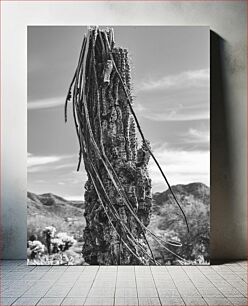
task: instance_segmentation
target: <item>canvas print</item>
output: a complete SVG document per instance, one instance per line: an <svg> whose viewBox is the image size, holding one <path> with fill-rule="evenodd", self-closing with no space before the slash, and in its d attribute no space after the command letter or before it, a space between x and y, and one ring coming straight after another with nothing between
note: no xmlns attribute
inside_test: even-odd
<svg viewBox="0 0 248 306"><path fill-rule="evenodd" d="M204 26L107 26L28 26L28 148L27 163L28 181L27 204L27 262L31 265L209 265L210 199L209 114L209 28Z"/></svg>

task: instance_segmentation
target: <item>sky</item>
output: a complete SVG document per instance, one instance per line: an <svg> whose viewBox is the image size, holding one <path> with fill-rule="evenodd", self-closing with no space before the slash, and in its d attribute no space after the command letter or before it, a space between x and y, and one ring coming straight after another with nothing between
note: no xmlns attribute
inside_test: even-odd
<svg viewBox="0 0 248 306"><path fill-rule="evenodd" d="M202 26L146 26L114 26L116 46L127 48L130 56L134 106L136 113L145 136L151 143L152 149L166 175L171 185L201 182L209 186L210 175L209 134L209 117L210 113L209 92L210 83L209 76L209 28ZM83 167L77 172L78 153L79 149L70 104L68 110L68 123L64 123L64 104L68 89L75 70L84 33L88 30L86 26L28 26L28 101L27 105L28 117L28 151L27 155L28 175L28 190L39 194L49 192L59 195L68 199L78 200L83 199L84 187L87 177L86 173ZM153 192L162 192L168 188L153 161L149 162L149 171L152 182Z"/></svg>

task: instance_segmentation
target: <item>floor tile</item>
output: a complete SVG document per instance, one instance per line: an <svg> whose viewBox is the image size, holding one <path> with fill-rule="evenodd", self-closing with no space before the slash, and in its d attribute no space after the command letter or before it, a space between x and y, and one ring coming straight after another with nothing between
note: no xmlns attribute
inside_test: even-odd
<svg viewBox="0 0 248 306"><path fill-rule="evenodd" d="M46 272L48 271L53 267L49 266L35 266L33 270L31 271L36 272Z"/></svg>
<svg viewBox="0 0 248 306"><path fill-rule="evenodd" d="M61 305L64 305L73 306L71 305L75 306L73 305L83 306L85 302L86 298L65 298L62 303Z"/></svg>
<svg viewBox="0 0 248 306"><path fill-rule="evenodd" d="M63 298L42 298L37 305L42 305L46 306L50 305L49 306L53 305L57 306L61 304L63 300Z"/></svg>
<svg viewBox="0 0 248 306"><path fill-rule="evenodd" d="M9 288L11 289L8 289L2 292L1 295L3 297L19 297L23 295L23 293L28 289L23 290L25 289L19 289L21 290L15 289Z"/></svg>
<svg viewBox="0 0 248 306"><path fill-rule="evenodd" d="M248 305L248 299L246 298L228 298L228 299L233 305L246 306Z"/></svg>
<svg viewBox="0 0 248 306"><path fill-rule="evenodd" d="M158 293L155 287L148 288L144 287L139 287L137 288L138 294L138 296L141 297L157 297L158 295Z"/></svg>
<svg viewBox="0 0 248 306"><path fill-rule="evenodd" d="M40 299L38 296L38 298L36 297L21 297L17 299L12 305L22 305L27 306L25 305L31 306L36 305Z"/></svg>
<svg viewBox="0 0 248 306"><path fill-rule="evenodd" d="M100 272L106 272L104 271L111 272L117 272L117 271L119 267L117 266L100 266L99 271Z"/></svg>
<svg viewBox="0 0 248 306"><path fill-rule="evenodd" d="M120 280L117 280L116 285L116 287L135 287L136 285L135 279L131 280L124 279Z"/></svg>
<svg viewBox="0 0 248 306"><path fill-rule="evenodd" d="M96 305L97 306L105 306L103 305L109 306L114 305L114 298L99 298L94 297L90 298L87 298L84 305L92 306Z"/></svg>
<svg viewBox="0 0 248 306"><path fill-rule="evenodd" d="M72 288L68 293L67 297L87 297L88 293L90 289L90 286L86 284L87 285L81 284L83 285L77 285L73 287Z"/></svg>
<svg viewBox="0 0 248 306"><path fill-rule="evenodd" d="M16 299L17 301L17 297L1 297L1 306L10 305L15 302Z"/></svg>
<svg viewBox="0 0 248 306"><path fill-rule="evenodd" d="M70 285L71 284L64 286L65 285L60 285L60 286L56 284L57 285L55 285L51 288L49 289L45 295L45 297L54 297L52 298L59 297L65 297L67 295L71 288L72 284Z"/></svg>
<svg viewBox="0 0 248 306"><path fill-rule="evenodd" d="M197 288L201 296L205 297L216 298L222 298L223 296L223 295L220 291L215 288L209 287L199 287Z"/></svg>
<svg viewBox="0 0 248 306"><path fill-rule="evenodd" d="M52 285L51 283L41 282L39 283L37 283L25 292L24 292L23 296L26 297L43 297L45 295Z"/></svg>
<svg viewBox="0 0 248 306"><path fill-rule="evenodd" d="M50 272L59 272L60 273L66 271L68 268L68 266L52 266L50 270Z"/></svg>
<svg viewBox="0 0 248 306"><path fill-rule="evenodd" d="M152 278L148 279L144 279L138 278L137 280L136 278L136 283L138 287L154 287L155 285L155 284Z"/></svg>
<svg viewBox="0 0 248 306"><path fill-rule="evenodd" d="M144 306L142 305L147 306L149 305L154 306L160 306L161 304L159 299L157 298L152 298L146 297L148 298L141 298L137 299L139 300L139 306Z"/></svg>
<svg viewBox="0 0 248 306"><path fill-rule="evenodd" d="M194 288L193 288L189 290L186 289L182 290L178 289L178 292L179 290L181 296L184 297L201 297L201 294Z"/></svg>
<svg viewBox="0 0 248 306"><path fill-rule="evenodd" d="M160 288L161 287L157 288L159 297L180 297L180 295L177 289L174 289Z"/></svg>
<svg viewBox="0 0 248 306"><path fill-rule="evenodd" d="M128 298L137 297L137 291L136 287L123 287L125 288L121 287L118 287L116 288L115 297L124 297Z"/></svg>
<svg viewBox="0 0 248 306"><path fill-rule="evenodd" d="M98 287L94 288L91 288L90 292L89 293L88 297L103 297L110 298L114 296L115 288L113 287Z"/></svg>
<svg viewBox="0 0 248 306"><path fill-rule="evenodd" d="M218 287L218 288L222 294L226 297L243 297L242 293L237 290L230 285L230 286L223 288Z"/></svg>
<svg viewBox="0 0 248 306"><path fill-rule="evenodd" d="M207 305L207 304L203 298L199 297L183 297L183 299L186 305L199 306Z"/></svg>
<svg viewBox="0 0 248 306"><path fill-rule="evenodd" d="M165 306L178 305L178 306L185 305L184 301L180 298L176 297L177 298L162 297L160 298L161 304L163 306Z"/></svg>
<svg viewBox="0 0 248 306"><path fill-rule="evenodd" d="M85 275L82 276L81 274L78 279L75 281L75 285L79 285L83 284L88 285L93 283L95 279L94 277L88 277Z"/></svg>
<svg viewBox="0 0 248 306"><path fill-rule="evenodd" d="M121 297L116 297L115 300L115 305L123 306L123 305L127 306L125 305L138 305L138 298L136 297L129 298Z"/></svg>
<svg viewBox="0 0 248 306"><path fill-rule="evenodd" d="M216 305L221 306L232 305L230 301L226 298L225 297L221 298L204 298L208 305L213 306L218 306Z"/></svg>
<svg viewBox="0 0 248 306"><path fill-rule="evenodd" d="M135 268L134 266L118 266L118 273L124 272L125 273L129 273L134 272Z"/></svg>
<svg viewBox="0 0 248 306"><path fill-rule="evenodd" d="M68 269L65 271L70 272L80 272L84 271L85 267L86 266L68 266Z"/></svg>

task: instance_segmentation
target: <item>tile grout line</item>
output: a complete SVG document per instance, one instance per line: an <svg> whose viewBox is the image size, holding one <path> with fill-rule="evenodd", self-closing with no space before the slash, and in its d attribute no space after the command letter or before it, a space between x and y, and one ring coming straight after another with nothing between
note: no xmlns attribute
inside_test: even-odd
<svg viewBox="0 0 248 306"><path fill-rule="evenodd" d="M41 299L46 298L60 298L58 297L47 297L45 296L47 293L57 281L59 279L57 278L51 285L47 290L41 297L36 297L39 298L36 304L34 305L38 305L41 300ZM19 297L17 298L36 298L34 297L23 297L23 295L24 295L26 291ZM68 294L70 292L68 292L66 296L65 297L61 297L62 299L61 304L60 302L60 306ZM72 286L73 288L73 286L76 281L80 276L80 273L77 279L76 277L76 279ZM65 270L63 270L65 271L61 273L62 276L64 272L65 273L67 269ZM49 271L52 269L47 270L44 274ZM12 306L16 301L11 304ZM31 287L27 290L31 289L32 285ZM68 290L70 291L72 289ZM56 273L58 272L53 272ZM52 266L50 267L52 268ZM35 282L37 282L36 280Z"/></svg>
<svg viewBox="0 0 248 306"><path fill-rule="evenodd" d="M171 275L170 270L169 272L169 268L168 270L166 265L166 269L169 275L172 280L173 284L174 282L175 287L179 293L180 296L185 306L184 298L183 300L183 298L179 290L178 291L178 287L177 287L175 282L172 276Z"/></svg>
<svg viewBox="0 0 248 306"><path fill-rule="evenodd" d="M38 304L41 300L43 297L41 297L41 299L40 297L38 301L35 305L35 306L38 305Z"/></svg>
<svg viewBox="0 0 248 306"><path fill-rule="evenodd" d="M21 298L29 289L31 289L33 284L32 283L28 285L30 286L17 298ZM24 274L24 275L28 274L28 272ZM11 306L13 304L12 302ZM11 289L11 286L10 287Z"/></svg>
<svg viewBox="0 0 248 306"><path fill-rule="evenodd" d="M114 294L113 305L115 305L116 292L117 286L117 279L119 271L118 267L117 265L117 269L115 281L115 287Z"/></svg>
<svg viewBox="0 0 248 306"><path fill-rule="evenodd" d="M13 301L14 302L9 305L12 305L20 298L18 297ZM2 300L2 297L1 298Z"/></svg>
<svg viewBox="0 0 248 306"><path fill-rule="evenodd" d="M134 266L134 274L135 280L136 292L138 304L139 306L139 301L138 288L137 283L136 270L136 266Z"/></svg>
<svg viewBox="0 0 248 306"><path fill-rule="evenodd" d="M240 293L243 296L239 298L247 297L239 290L239 288L234 287L229 281L222 276L220 272L218 272L218 270L213 269L215 273L221 277L224 281L234 289ZM228 297L223 294L224 297L228 299L231 298L238 298L237 296L229 297ZM203 273L205 277L206 277L210 280L213 285L214 285L210 279ZM230 273L231 273L235 274L231 269L230 268ZM240 281L243 281L245 283L241 278L240 277ZM218 289L216 286L215 287Z"/></svg>
<svg viewBox="0 0 248 306"><path fill-rule="evenodd" d="M98 268L95 274L95 276L93 280L91 285L87 294L83 305L87 305L85 304L88 298L90 292L93 286L95 281L100 269L100 266L98 266Z"/></svg>
<svg viewBox="0 0 248 306"><path fill-rule="evenodd" d="M80 272L78 276L75 280L69 291L68 291L66 295L62 300L60 304L61 305L62 305L64 301L68 296L68 295L77 281L80 277L83 272L84 272L85 268L84 266L84 269L81 271Z"/></svg>
<svg viewBox="0 0 248 306"><path fill-rule="evenodd" d="M28 290L27 290L19 297L23 297L24 294L30 289L31 289L33 285L36 285L36 283L40 281L41 279L42 278L39 279L34 281L34 284L32 284L28 289ZM45 294L50 290L53 285L57 280L55 280L54 283L52 283L50 287L48 289ZM50 269L42 275L40 276L42 277L47 273Z"/></svg>
<svg viewBox="0 0 248 306"><path fill-rule="evenodd" d="M224 280L226 281L224 282L227 282L231 287L235 289L241 293L243 297L247 297L238 289L240 288L236 288L226 279L216 270L215 270L218 275ZM242 279L241 280L245 283ZM247 283L246 286L247 288Z"/></svg>
<svg viewBox="0 0 248 306"><path fill-rule="evenodd" d="M246 283L247 283L247 271L246 269L246 274L245 281L239 274L239 272L233 271L233 273L235 273L240 279Z"/></svg>
<svg viewBox="0 0 248 306"><path fill-rule="evenodd" d="M35 305L38 305L42 298L45 298L45 294L50 290L55 283L56 283L57 279L51 284L51 285L48 289L43 296L39 297L38 296L38 300ZM11 305L15 305L13 304L20 298L36 298L34 297L23 297L23 296L28 290L32 288L32 284L27 290L14 301ZM48 272L51 270L52 266L50 266L50 269L45 272L42 276L43 276ZM30 272L36 270L34 269L28 272L27 273L27 274L30 273ZM35 280L34 284L35 283L41 279L37 279L39 280ZM62 302L64 300L63 296L62 298ZM61 301L60 305L62 303ZM65 272L67 269L64 271ZM63 274L62 272L61 274Z"/></svg>
<svg viewBox="0 0 248 306"><path fill-rule="evenodd" d="M224 294L214 285L216 284L212 283L212 281L200 270L198 266L196 266L197 270L199 270L202 275L207 279L208 279L211 284L219 291L222 296L221 298L223 298L223 297L227 299L226 295L225 297ZM204 301L208 304L206 305L212 306L210 305L209 304L206 299L206 298L208 298L203 296ZM209 267L216 272L211 266Z"/></svg>
<svg viewBox="0 0 248 306"><path fill-rule="evenodd" d="M18 297L16 300L13 301L10 305L14 305L15 302L20 298L22 297ZM36 302L34 306L36 306L38 304L42 297L38 299L38 301ZM16 306L18 306L19 304L16 304ZM30 298L34 298L34 297L30 297ZM33 306L32 304L31 306ZM29 298L29 297L28 297ZM1 306L2 306L2 305ZM4 306L4 305L3 305Z"/></svg>
<svg viewBox="0 0 248 306"><path fill-rule="evenodd" d="M54 284L55 282L56 284L57 278L50 286L45 293L40 299L46 296L44 295L51 289ZM28 290L32 288L32 284L21 296L20 294L20 298L23 297L23 296ZM36 279L35 283L41 280L41 279L37 280Z"/></svg>
<svg viewBox="0 0 248 306"><path fill-rule="evenodd" d="M203 296L194 283L187 272L184 268L183 266L182 268L183 270L189 278L191 283L192 283L194 287L200 295L201 298L207 303ZM203 276L203 273L201 271L200 272ZM185 304L186 306L186 303L184 300Z"/></svg>
<svg viewBox="0 0 248 306"><path fill-rule="evenodd" d="M155 288L156 288L157 296L158 294L158 299L160 303L161 306L162 304L159 293L157 287L154 277L153 272L151 266L149 266L151 273Z"/></svg>

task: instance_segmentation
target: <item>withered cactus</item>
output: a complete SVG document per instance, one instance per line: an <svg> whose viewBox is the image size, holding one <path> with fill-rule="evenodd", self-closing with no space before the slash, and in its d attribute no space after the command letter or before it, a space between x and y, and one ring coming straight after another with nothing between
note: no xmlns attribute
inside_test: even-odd
<svg viewBox="0 0 248 306"><path fill-rule="evenodd" d="M165 248L164 243L173 244L163 241L146 228L150 221L152 201L151 184L147 168L150 156L154 158L149 143L143 136L141 148L137 148L136 125L140 130L132 105L130 67L127 49L114 47L113 29L102 30L90 27L84 39L77 68L68 93L65 108L65 117L66 119L67 102L72 98L74 119L80 147L78 170L83 156L85 168L88 175L88 179L85 185L85 209L86 227L84 231L84 244L82 252L86 262L90 264L112 265L119 264L125 265L132 264L157 264L146 238L146 232Z"/></svg>

